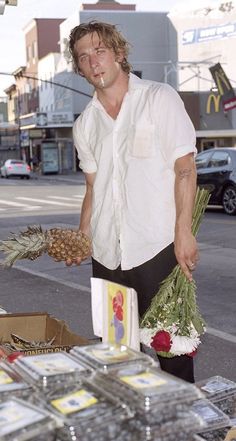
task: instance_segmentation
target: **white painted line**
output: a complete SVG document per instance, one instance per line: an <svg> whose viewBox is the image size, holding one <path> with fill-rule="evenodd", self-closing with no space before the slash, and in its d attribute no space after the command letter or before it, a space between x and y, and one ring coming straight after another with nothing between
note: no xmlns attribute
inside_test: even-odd
<svg viewBox="0 0 236 441"><path fill-rule="evenodd" d="M69 197L53 196L46 196L50 199L63 200L70 201L72 201L77 202L72 198L74 197Z"/></svg>
<svg viewBox="0 0 236 441"><path fill-rule="evenodd" d="M31 205L28 206L22 209L25 211L36 210L42 209L42 206L29 206Z"/></svg>
<svg viewBox="0 0 236 441"><path fill-rule="evenodd" d="M0 203L11 206L16 207L28 207L28 205L16 202L3 200L0 199Z"/></svg>
<svg viewBox="0 0 236 441"><path fill-rule="evenodd" d="M231 334L226 333L217 329L209 327L207 327L207 333L216 337L220 338L220 339L228 341L232 343L236 343L236 336Z"/></svg>
<svg viewBox="0 0 236 441"><path fill-rule="evenodd" d="M70 204L63 202L49 201L41 199L32 198L24 197L17 197L18 200L23 200L31 202L37 202L50 205L58 205L62 206L75 207L76 209L76 205L74 204Z"/></svg>
<svg viewBox="0 0 236 441"><path fill-rule="evenodd" d="M71 195L75 198L78 198L83 199L84 197L84 195Z"/></svg>
<svg viewBox="0 0 236 441"><path fill-rule="evenodd" d="M6 211L8 209L6 208L0 208L0 211Z"/></svg>
<svg viewBox="0 0 236 441"><path fill-rule="evenodd" d="M63 285L79 290L87 293L91 293L91 288L87 287L88 286L81 285L76 283L63 280L53 276L47 274L42 272L35 271L25 267L21 266L15 266L14 268L23 272L29 273L29 274L44 278L45 279L62 284ZM3 263L3 259L0 259L0 263Z"/></svg>

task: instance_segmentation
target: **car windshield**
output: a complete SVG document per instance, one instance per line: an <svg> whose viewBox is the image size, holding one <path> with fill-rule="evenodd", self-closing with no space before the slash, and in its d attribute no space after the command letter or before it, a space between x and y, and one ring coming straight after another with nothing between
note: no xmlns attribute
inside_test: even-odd
<svg viewBox="0 0 236 441"><path fill-rule="evenodd" d="M206 151L201 153L196 156L196 161L195 159L197 169L200 168L206 167L210 158L212 153L211 151L209 152Z"/></svg>
<svg viewBox="0 0 236 441"><path fill-rule="evenodd" d="M11 160L11 162L10 160L11 164L24 164L25 162L21 160Z"/></svg>

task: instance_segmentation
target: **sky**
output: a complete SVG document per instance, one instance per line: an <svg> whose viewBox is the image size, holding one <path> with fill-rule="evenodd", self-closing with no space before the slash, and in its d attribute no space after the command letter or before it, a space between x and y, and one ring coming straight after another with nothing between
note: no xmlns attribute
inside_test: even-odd
<svg viewBox="0 0 236 441"><path fill-rule="evenodd" d="M0 15L0 72L11 73L21 66L25 66L25 41L23 28L34 18L66 18L78 10L81 3L96 3L96 0L18 0L18 6L6 6L3 15ZM120 0L118 1L123 4L128 3L136 3L136 11L169 11L178 3L187 2L188 0ZM0 74L0 96L5 96L4 89L10 86L14 81L14 77Z"/></svg>

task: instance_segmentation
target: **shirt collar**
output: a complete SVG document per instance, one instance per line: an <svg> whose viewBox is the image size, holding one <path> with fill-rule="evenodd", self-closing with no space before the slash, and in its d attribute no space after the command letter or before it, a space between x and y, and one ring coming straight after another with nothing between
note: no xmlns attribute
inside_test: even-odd
<svg viewBox="0 0 236 441"><path fill-rule="evenodd" d="M129 76L129 87L128 89L129 91L134 90L143 86L144 84L143 80L139 78L139 77L132 73L130 73Z"/></svg>
<svg viewBox="0 0 236 441"><path fill-rule="evenodd" d="M143 80L139 78L139 77L132 73L130 73L129 76L128 93L132 91L142 87L144 84ZM95 90L93 96L92 100L92 104L98 107L100 107L102 106L100 102L97 97L97 93Z"/></svg>

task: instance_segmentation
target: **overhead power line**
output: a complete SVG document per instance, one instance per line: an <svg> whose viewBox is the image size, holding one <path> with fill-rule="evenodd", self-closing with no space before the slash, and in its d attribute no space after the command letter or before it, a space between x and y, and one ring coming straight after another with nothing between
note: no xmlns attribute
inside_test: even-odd
<svg viewBox="0 0 236 441"><path fill-rule="evenodd" d="M56 82L49 80L43 79L33 76L26 74L19 74L18 77L22 77L35 80L40 81L54 85L67 89L80 94L87 97L92 98L92 95L88 94L77 89L75 89L69 86L65 85L61 83ZM14 76L12 73L0 72L0 75L13 76Z"/></svg>

